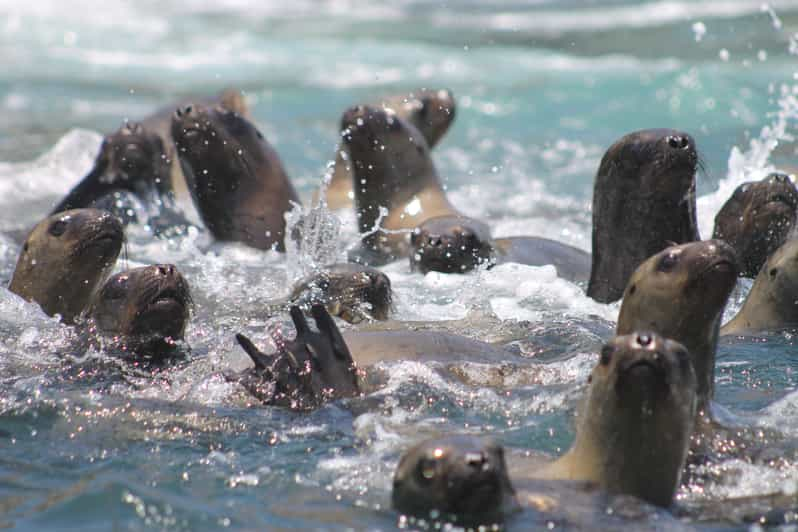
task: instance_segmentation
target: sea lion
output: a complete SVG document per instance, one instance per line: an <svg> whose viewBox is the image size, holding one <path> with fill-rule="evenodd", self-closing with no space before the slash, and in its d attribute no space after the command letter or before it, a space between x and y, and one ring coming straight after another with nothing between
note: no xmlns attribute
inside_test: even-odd
<svg viewBox="0 0 798 532"><path fill-rule="evenodd" d="M613 338L602 348L598 364L591 373L584 408L578 417L576 438L569 452L538 473L540 478L590 481L607 492L633 495L659 506L670 507L679 482L694 427L697 403L696 377L687 348L681 344L657 333L635 333Z"/></svg>
<svg viewBox="0 0 798 532"><path fill-rule="evenodd" d="M124 190L133 193L143 202L175 210L176 191L188 199L186 184L179 163L176 159L174 145L170 131L171 117L178 103L158 111L140 121L125 121L117 131L105 136L91 171L53 208L53 214L69 209L91 207L102 197L117 191ZM217 105L244 115L248 112L245 100L239 91L229 89L214 97L199 99L203 105Z"/></svg>
<svg viewBox="0 0 798 532"><path fill-rule="evenodd" d="M325 307L319 304L312 306L311 311L319 329L318 333L310 330L299 307L294 306L289 310L297 332L294 340L285 340L280 333L273 333L273 341L278 349L276 353L268 355L263 353L243 334L237 335L237 340L254 362L255 367L228 377L231 381L240 382L252 395L266 404L273 404L303 410L317 407L327 401L343 397L349 397L364 390L366 385L357 369L379 363L403 360L415 360L449 362L477 361L482 362L505 362L518 356L508 350L464 337L437 331L398 331L394 330L371 332L347 331L341 334ZM350 384L349 374L359 377L356 388Z"/></svg>
<svg viewBox="0 0 798 532"><path fill-rule="evenodd" d="M716 215L713 238L725 240L737 251L740 268L740 276L755 278L768 257L786 241L796 224L796 215L798 211L798 191L788 175L780 173L772 173L760 181L744 183L737 187L733 194Z"/></svg>
<svg viewBox="0 0 798 532"><path fill-rule="evenodd" d="M775 331L798 328L798 240L789 240L774 252L767 261L756 278L744 303L737 315L721 328L720 335L728 335Z"/></svg>
<svg viewBox="0 0 798 532"><path fill-rule="evenodd" d="M95 290L108 276L120 252L124 236L121 222L107 212L94 209L75 209L51 215L35 226L23 244L9 288L13 292L27 300L38 303L47 315L59 314L63 322L71 325L88 305Z"/></svg>
<svg viewBox="0 0 798 532"><path fill-rule="evenodd" d="M599 487L604 493L632 495L658 506L669 507L673 501L687 453L696 411L695 377L686 348L680 344L652 333L637 333L613 338L603 347L599 361L590 376L588 393L578 418L576 439L568 452L553 463L513 469L511 482L503 451L495 443L468 436L457 436L424 441L406 452L399 461L394 477L392 499L394 507L401 512L425 518L435 516L467 526L496 523L520 505L544 512L556 508L558 485L536 484L541 493L526 493L529 479L578 482L584 487Z"/></svg>
<svg viewBox="0 0 798 532"><path fill-rule="evenodd" d="M354 184L355 206L358 218L358 228L362 236L362 249L358 261L374 265L383 264L409 253L408 233L425 220L437 216L459 214L449 201L442 187L423 135L412 125L398 117L392 110L363 106L347 109L342 118L342 139L351 157ZM380 214L382 209L388 210L384 217ZM381 227L375 228L379 219Z"/></svg>
<svg viewBox="0 0 798 532"><path fill-rule="evenodd" d="M673 243L682 243L699 240L696 218L695 189L695 175L699 160L694 140L686 133L668 129L651 129L628 134L611 146L602 158L595 180L593 198L592 263L587 295L597 301L607 303L620 299L631 274L644 260Z"/></svg>
<svg viewBox="0 0 798 532"><path fill-rule="evenodd" d="M183 339L190 312L192 300L188 283L173 264L159 264L136 268L117 274L109 278L97 293L87 312L91 331L112 339L113 344L137 358L162 358L174 350L175 343Z"/></svg>
<svg viewBox="0 0 798 532"><path fill-rule="evenodd" d="M254 125L236 112L218 106L209 108L198 105L189 105L175 111L171 131L177 147L178 155L196 207L204 223L216 239L224 241L238 241L255 248L284 250L285 224L284 214L292 208L291 202L299 204L299 199L285 172L277 154Z"/></svg>
<svg viewBox="0 0 798 532"><path fill-rule="evenodd" d="M153 132L144 129L139 123L125 122L116 132L104 138L92 169L53 209L53 214L71 209L89 207L102 197L116 191L125 190L133 193L143 201L150 202L171 202L170 165L162 138Z"/></svg>
<svg viewBox="0 0 798 532"><path fill-rule="evenodd" d="M715 353L722 314L729 296L735 285L737 276L736 254L731 246L721 240L710 240L671 246L649 258L638 267L629 279L622 302L615 334L622 335L638 330L650 330L683 344L691 354L698 385L697 392L699 407L704 412L713 394L714 383Z"/></svg>
<svg viewBox="0 0 798 532"><path fill-rule="evenodd" d="M492 265L511 262L533 266L554 265L559 276L574 282L586 282L590 274L591 261L590 254L576 248L551 239L531 236L523 236L492 239L489 228L482 222L463 216L441 216L429 219L414 229L411 235L411 251L410 255L411 269L425 273L432 271L447 273L465 273L483 264Z"/></svg>
<svg viewBox="0 0 798 532"><path fill-rule="evenodd" d="M434 147L447 130L454 119L456 107L452 92L444 89L438 90L421 88L406 94L385 98L378 105L384 108L392 109L397 115L416 127L424 137L430 149ZM326 189L325 198L329 209L341 209L352 205L354 197L350 156L344 144L336 150L335 164L331 180ZM318 203L318 198L314 197L314 203Z"/></svg>
<svg viewBox="0 0 798 532"><path fill-rule="evenodd" d="M298 306L307 313L314 304L323 304L329 313L339 317L350 323L375 320L387 320L392 307L392 292L390 280L386 274L374 268L352 263L340 263L327 266L322 272L302 278L293 288L290 295L283 300L269 303L266 313L271 314L283 311L292 306Z"/></svg>

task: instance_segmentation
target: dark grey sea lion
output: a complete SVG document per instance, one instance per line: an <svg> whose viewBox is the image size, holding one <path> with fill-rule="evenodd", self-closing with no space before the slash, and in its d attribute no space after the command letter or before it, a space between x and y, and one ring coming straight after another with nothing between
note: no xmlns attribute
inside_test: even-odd
<svg viewBox="0 0 798 532"><path fill-rule="evenodd" d="M593 198L592 266L587 295L597 301L605 303L620 299L630 276L643 261L673 243L677 244L699 240L696 218L695 191L695 175L699 160L694 140L687 133L666 129L653 129L635 132L623 137L609 148L602 159L595 180Z"/></svg>
<svg viewBox="0 0 798 532"><path fill-rule="evenodd" d="M396 510L426 519L435 518L467 526L498 524L519 505L546 513L556 510L560 503L556 497L560 488L557 484L532 484L539 492L528 491L530 479L579 482L584 488L597 487L604 493L631 495L662 507L671 506L685 461L696 412L695 377L687 351L682 345L652 333L637 333L632 335L616 337L605 345L590 378L588 392L578 418L576 439L568 452L553 463L509 470L501 447L491 442L468 436L455 436L424 441L402 455L394 476L392 499Z"/></svg>
<svg viewBox="0 0 798 532"><path fill-rule="evenodd" d="M162 358L172 351L176 343L182 340L189 317L192 300L189 285L173 264L159 264L132 269L119 273L109 278L95 296L87 312L92 331L111 339L113 346L127 352L131 356L138 358Z"/></svg>
<svg viewBox="0 0 798 532"><path fill-rule="evenodd" d="M773 173L760 181L743 183L738 187L716 215L713 238L726 240L736 251L741 269L740 276L755 278L769 256L785 242L795 228L798 209L798 190L786 174Z"/></svg>
<svg viewBox="0 0 798 532"><path fill-rule="evenodd" d="M699 408L705 412L714 391L715 354L722 315L729 296L735 285L737 276L736 255L733 249L722 240L709 240L668 247L640 264L628 281L618 319L616 334L622 335L641 330L650 330L683 344L690 352L697 379Z"/></svg>
<svg viewBox="0 0 798 532"><path fill-rule="evenodd" d="M53 209L53 214L69 209L90 207L102 197L121 190L129 191L145 201L171 201L170 165L162 138L153 132L145 130L139 123L126 122L120 129L104 138L92 169Z"/></svg>
<svg viewBox="0 0 798 532"><path fill-rule="evenodd" d="M576 248L551 239L531 236L523 236L492 239L489 228L483 222L462 216L442 216L429 219L416 228L411 235L411 269L426 273L431 270L446 273L465 273L483 264L515 263L536 266L552 265L556 268L558 275L573 282L586 282L590 274L591 261L590 254Z"/></svg>
<svg viewBox="0 0 798 532"><path fill-rule="evenodd" d="M206 108L198 105L189 105L177 110L173 118L171 131L177 147L178 155L196 207L204 223L216 239L224 241L238 241L255 248L284 250L285 226L284 214L299 200L277 154L254 125L238 113L221 107Z"/></svg>
<svg viewBox="0 0 798 532"><path fill-rule="evenodd" d="M351 323L359 323L365 320L388 320L392 305L392 292L390 280L386 274L374 268L352 263L339 263L328 266L321 272L301 279L293 288L290 295L283 300L269 303L268 314L285 310L292 306L298 306L307 313L314 304L324 304L329 313Z"/></svg>
<svg viewBox="0 0 798 532"><path fill-rule="evenodd" d="M186 186L179 163L176 159L174 144L170 133L171 117L177 105L187 105L187 101L173 104L139 121L126 121L117 131L105 136L91 171L54 207L53 213L75 208L83 208L97 205L98 200L114 192L127 191L134 194L143 202L167 209L171 215L178 210L175 205L176 193L180 193L188 199ZM231 89L223 92L216 97L200 98L198 102L209 106L218 105L246 116L247 106L240 92Z"/></svg>
<svg viewBox="0 0 798 532"><path fill-rule="evenodd" d="M785 243L771 255L757 277L742 307L736 316L721 328L721 335L752 334L798 328L798 240L790 240Z"/></svg>
<svg viewBox="0 0 798 532"><path fill-rule="evenodd" d="M409 93L386 98L379 102L380 107L393 110L399 116L414 126L424 137L430 149L434 147L450 126L455 116L455 101L450 90L417 89ZM353 189L353 176L349 154L344 144L336 150L335 166L331 180L326 190L326 198L327 206L331 209L339 209L351 206L354 198Z"/></svg>
<svg viewBox="0 0 798 532"><path fill-rule="evenodd" d="M381 264L409 255L409 232L426 220L438 216L459 214L446 197L423 135L417 129L390 110L366 106L358 106L345 111L342 120L342 138L350 156L355 187L354 192L359 231L363 236L359 263ZM378 219L380 228L376 229Z"/></svg>
<svg viewBox="0 0 798 532"><path fill-rule="evenodd" d="M47 315L59 314L64 322L70 324L86 309L95 291L107 277L112 269L120 252L124 238L122 223L108 212L92 209L77 209L54 214L42 221L32 230L23 244L9 288L13 292L27 300L38 303Z"/></svg>

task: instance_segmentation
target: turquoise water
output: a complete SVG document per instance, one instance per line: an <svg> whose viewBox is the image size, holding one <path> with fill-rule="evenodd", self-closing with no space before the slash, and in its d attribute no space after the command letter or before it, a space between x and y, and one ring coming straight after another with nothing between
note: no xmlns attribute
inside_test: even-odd
<svg viewBox="0 0 798 532"><path fill-rule="evenodd" d="M252 105L254 117L280 154L306 205L334 152L340 115L348 105L423 86L452 88L459 104L455 124L433 154L455 206L490 223L495 235L538 234L589 249L591 183L603 150L622 134L646 127L675 127L695 136L707 171L698 177L700 226L704 236L711 234L712 218L735 184L770 167L797 167L794 135L798 106L793 96L798 70L789 39L798 31L798 5L793 1L770 2L770 12L758 1L733 0L629 2L545 1L309 1L248 3L242 0L21 2L0 2L0 230L23 229L36 221L89 169L102 134L185 95L211 93L229 86L242 88ZM386 266L397 293L397 319L436 320L463 317L474 305L487 307L522 331L515 342L527 356L515 382L490 383L485 368L471 367L469 385L436 368L410 362L391 365L386 386L363 399L333 404L309 415L243 405L238 391L221 374L248 365L232 338L242 330L267 346L266 322L257 307L282 294L308 257L257 252L232 245L213 245L196 233L176 242L153 242L141 228L131 227L123 268L153 262L176 262L192 284L197 308L187 336L192 353L184 363L156 375L136 373L93 351L86 361L63 357L74 341L71 332L4 290L0 301L0 526L31 530L394 529L399 518L389 505L391 475L401 452L422 437L456 431L490 434L506 445L558 453L571 443L573 408L602 341L611 335L619 306L593 303L574 285L555 277L551 269L505 265L470 276L413 275L405 262ZM722 342L718 353L717 400L738 424L779 429L798 443L798 368L792 336ZM794 487L798 469L790 459L776 465L757 465L721 459L714 481L700 487L709 497L742 496ZM20 246L10 237L0 237L0 279L8 281ZM354 215L342 211L341 253L355 238ZM696 485L682 488L679 502L701 499ZM525 513L510 524L519 530L539 522ZM465 332L480 339L494 333L487 324Z"/></svg>

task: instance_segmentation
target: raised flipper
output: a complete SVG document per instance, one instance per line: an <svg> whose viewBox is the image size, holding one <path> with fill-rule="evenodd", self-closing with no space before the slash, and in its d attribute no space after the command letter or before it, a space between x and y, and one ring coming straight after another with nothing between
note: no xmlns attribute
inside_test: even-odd
<svg viewBox="0 0 798 532"><path fill-rule="evenodd" d="M352 397L360 394L359 375L356 366L344 340L330 315L322 305L314 305L311 310L319 332L311 329L299 307L292 306L290 311L296 330L295 340L277 339L278 351L269 355L262 353L245 335L237 334L236 339L256 365L252 368L230 378L240 383L254 396L266 404L284 406L296 410L311 410L329 401L345 397Z"/></svg>

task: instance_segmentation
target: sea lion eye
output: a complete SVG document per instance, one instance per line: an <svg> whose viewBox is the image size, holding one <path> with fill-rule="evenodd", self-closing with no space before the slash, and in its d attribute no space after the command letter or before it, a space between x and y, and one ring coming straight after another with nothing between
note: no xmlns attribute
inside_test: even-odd
<svg viewBox="0 0 798 532"><path fill-rule="evenodd" d="M264 139L264 137L261 132L257 129L255 129L256 137L262 140Z"/></svg>
<svg viewBox="0 0 798 532"><path fill-rule="evenodd" d="M419 480L423 483L427 484L433 481L437 474L437 468L438 464L436 459L424 458L419 462L417 471Z"/></svg>
<svg viewBox="0 0 798 532"><path fill-rule="evenodd" d="M777 276L778 272L778 268L772 268L769 272L769 276L772 278L774 278Z"/></svg>
<svg viewBox="0 0 798 532"><path fill-rule="evenodd" d="M678 254L671 252L664 255L660 260L657 266L657 270L661 272L667 272L673 269L673 268L678 262Z"/></svg>
<svg viewBox="0 0 798 532"><path fill-rule="evenodd" d="M612 346L607 345L602 348L600 355L600 361L599 361L601 365L606 366L610 363L614 349Z"/></svg>
<svg viewBox="0 0 798 532"><path fill-rule="evenodd" d="M54 222L50 225L48 229L48 233L53 236L58 237L62 236L65 232L68 224L68 220L61 219Z"/></svg>
<svg viewBox="0 0 798 532"><path fill-rule="evenodd" d="M744 183L737 187L737 188L733 194L733 196L738 197L738 198L746 193L750 188L752 184L752 183L748 182Z"/></svg>

